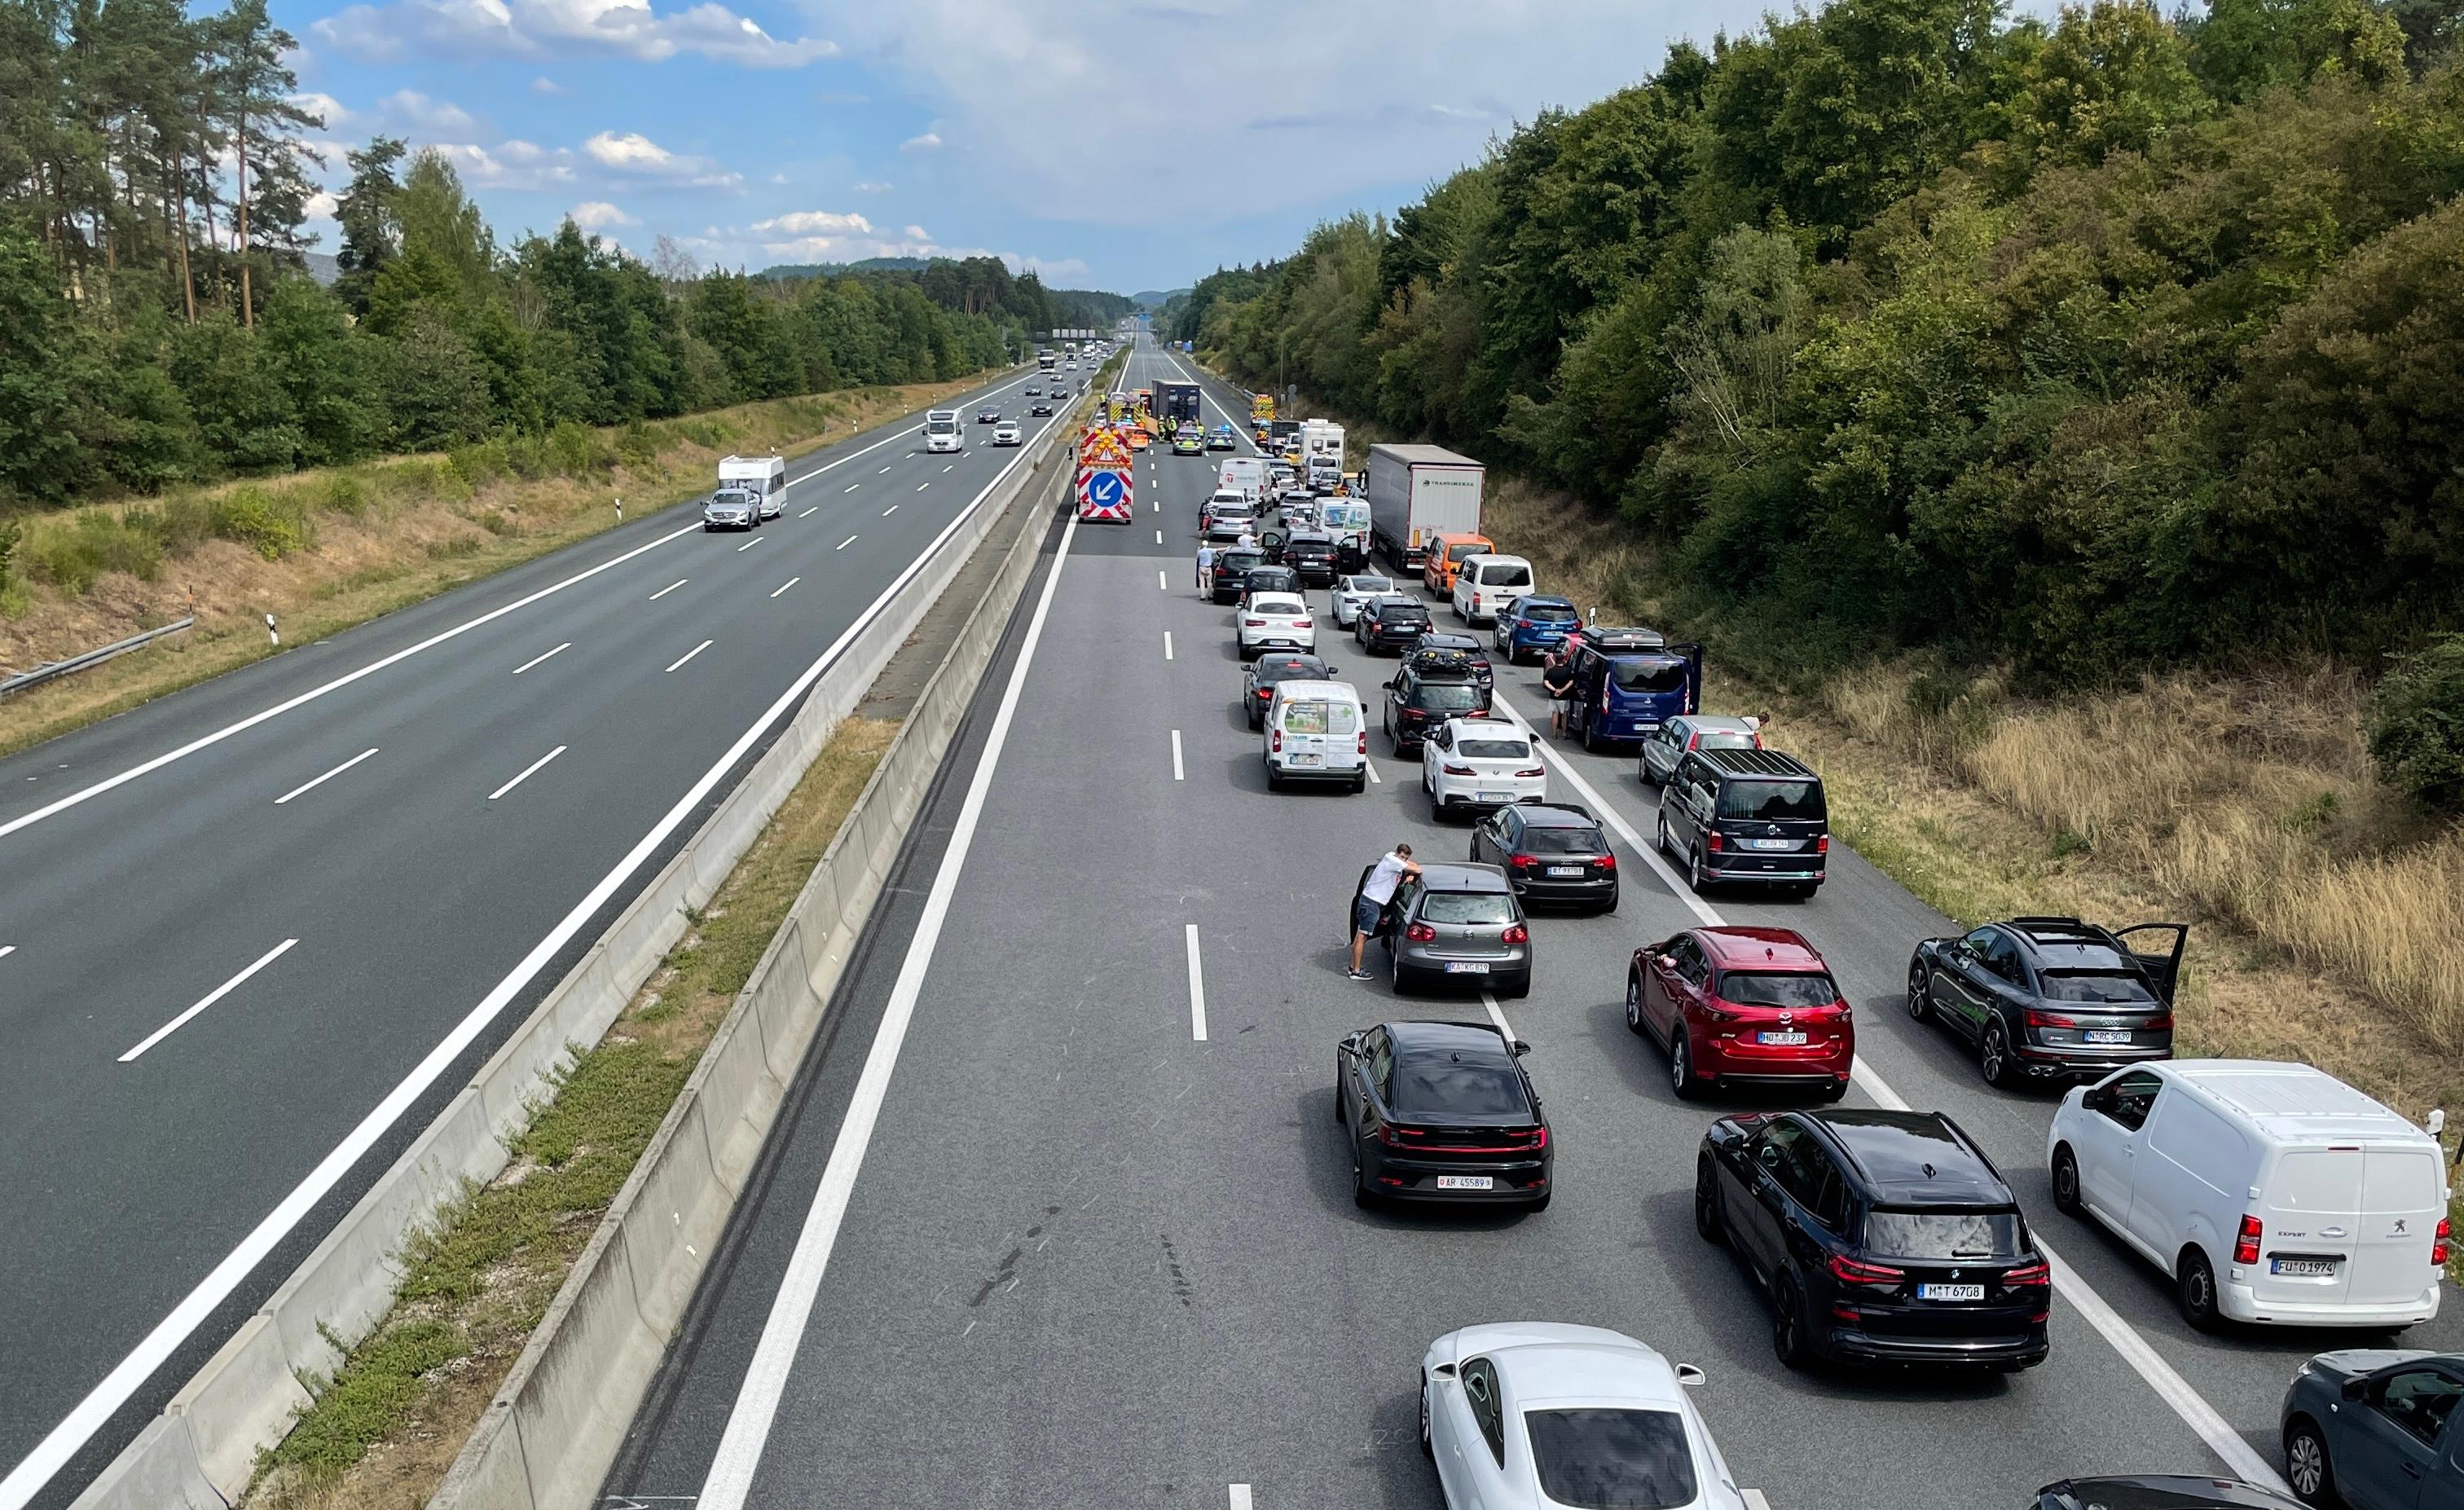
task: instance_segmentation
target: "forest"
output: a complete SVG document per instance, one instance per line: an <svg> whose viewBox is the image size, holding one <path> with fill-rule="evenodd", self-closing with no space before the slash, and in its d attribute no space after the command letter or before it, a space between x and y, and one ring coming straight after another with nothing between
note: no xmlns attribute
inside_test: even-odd
<svg viewBox="0 0 2464 1510"><path fill-rule="evenodd" d="M2011 668L2021 686L2105 686L2154 667L2325 652L2367 661L2464 626L2464 16L2457 0L2225 0L2172 17L2139 0L2108 0L2016 19L1991 0L1839 0L1701 47L1675 45L1653 77L1579 110L1546 110L1396 213L1326 222L1281 262L1218 269L1167 310L1167 327L1254 386L1299 391L1398 433L1436 439L1616 511L1648 545L1654 590L1779 665L1815 670L1903 649ZM2464 774L2464 723L2428 762Z"/></svg>
<svg viewBox="0 0 2464 1510"><path fill-rule="evenodd" d="M288 36L256 0L194 13L178 0L0 0L0 512L49 505L553 430L561 424L617 425L834 389L953 379L1023 352L1026 333L1086 312L1085 296L1057 295L989 257L789 279L698 268L670 246L647 263L566 222L500 243L445 157L381 136L327 166L310 144L321 122L297 101ZM338 200L340 278L329 288L305 275L306 224L321 167L347 170Z"/></svg>

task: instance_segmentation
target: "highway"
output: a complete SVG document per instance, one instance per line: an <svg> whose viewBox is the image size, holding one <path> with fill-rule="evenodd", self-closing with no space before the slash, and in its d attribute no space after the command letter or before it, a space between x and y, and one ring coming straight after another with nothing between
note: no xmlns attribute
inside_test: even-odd
<svg viewBox="0 0 2464 1510"><path fill-rule="evenodd" d="M1462 855L1465 830L1433 823L1416 771L1371 736L1377 783L1362 793L1267 793L1226 616L1194 591L1195 514L1217 466L1155 451L1139 461L1135 524L1066 526L1021 608L730 1232L605 1487L606 1503L907 1508L1437 1506L1441 1493L1416 1444L1417 1363L1432 1337L1470 1322L1531 1319L1614 1326L1708 1371L1697 1399L1743 1486L1778 1510L1861 1506L2015 1510L2041 1482L2082 1472L2274 1472L2278 1397L2299 1361L2353 1334L2188 1331L2164 1278L2100 1232L2054 1211L2042 1162L2052 1099L1987 1088L1963 1049L1903 1010L1910 945L1953 925L1835 843L1830 883L1809 903L1688 892L1647 854L1655 799L1623 759L1550 746L1551 790L1613 818L1626 887L1615 916L1534 919L1539 973L1528 1001L1401 999L1344 978L1344 917L1360 867L1399 839L1425 857ZM1772 1357L1767 1306L1740 1265L1691 1230L1693 1153L1719 1103L1678 1102L1657 1046L1626 1031L1620 1004L1629 951L1701 922L1797 927L1825 952L1857 1009L1860 1062L1849 1102L1946 1110L1991 1152L2058 1263L2050 1361L2017 1377L1789 1371ZM1394 1016L1500 1017L1524 1040L1557 1139L1556 1197L1545 1213L1463 1217L1356 1210L1330 1097L1338 1037ZM1392 663L1362 656L1321 617L1322 649L1372 703ZM2454 1296L2435 1323L2404 1334L2409 1346L2464 1346ZM1536 670L1499 667L1503 704L1540 712ZM1181 374L1181 360L1142 345L1128 385ZM1209 404L1244 412L1242 395L1209 381Z"/></svg>
<svg viewBox="0 0 2464 1510"><path fill-rule="evenodd" d="M967 395L964 454L925 455L914 416L792 461L783 515L752 533L703 533L696 500L0 762L0 1270L12 1279L0 1298L0 1506L60 1501L116 1451L298 1261L693 831L769 742L809 684L1024 449L995 449L973 411L991 401L1037 433L1015 372Z"/></svg>

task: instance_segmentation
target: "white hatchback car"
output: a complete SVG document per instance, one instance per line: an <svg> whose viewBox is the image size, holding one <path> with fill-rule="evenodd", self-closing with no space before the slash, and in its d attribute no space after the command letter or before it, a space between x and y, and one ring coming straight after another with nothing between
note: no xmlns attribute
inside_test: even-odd
<svg viewBox="0 0 2464 1510"><path fill-rule="evenodd" d="M1437 1339L1425 1353L1420 1371L1420 1435L1451 1510L1534 1510L1566 1505L1648 1506L1660 1510L1745 1510L1747 1501L1685 1389L1705 1377L1693 1365L1672 1365L1656 1349L1608 1329L1557 1323L1510 1322L1469 1326Z"/></svg>
<svg viewBox="0 0 2464 1510"><path fill-rule="evenodd" d="M1432 817L1442 820L1448 813L1489 811L1517 803L1546 801L1547 772L1528 732L1508 721L1485 718L1457 718L1449 720L1422 742L1422 788L1430 795Z"/></svg>
<svg viewBox="0 0 2464 1510"><path fill-rule="evenodd" d="M1269 650L1313 651L1315 647L1314 622L1304 599L1295 592L1261 592L1250 595L1233 613L1240 658L1245 662Z"/></svg>

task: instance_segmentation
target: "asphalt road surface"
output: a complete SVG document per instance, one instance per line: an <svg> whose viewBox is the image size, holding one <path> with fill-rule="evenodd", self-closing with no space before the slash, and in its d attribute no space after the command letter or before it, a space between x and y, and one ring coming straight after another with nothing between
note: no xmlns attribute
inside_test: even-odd
<svg viewBox="0 0 2464 1510"><path fill-rule="evenodd" d="M1610 1325L1708 1370L1698 1399L1741 1483L1778 1509L2016 1507L2036 1485L2070 1473L2276 1469L2277 1404L2295 1365L2349 1333L2193 1334L2175 1317L2167 1282L2098 1231L2055 1213L2042 1166L2052 1099L1985 1087L1967 1054L1902 1010L1909 946L1950 924L1835 844L1830 882L1812 902L1688 894L1646 857L1656 800L1625 759L1551 745L1551 792L1617 816L1625 888L1615 916L1535 919L1539 974L1528 1001L1401 999L1344 978L1343 919L1359 868L1397 839L1447 858L1468 847L1463 827L1432 823L1416 770L1371 736L1377 783L1362 793L1267 793L1227 617L1194 591L1195 516L1217 463L1151 452L1139 464L1136 523L1072 527L1027 594L737 1219L606 1487L606 1502L923 1507L1439 1505L1439 1485L1416 1447L1417 1363L1431 1338L1470 1322L1530 1319ZM1794 926L1823 949L1857 1008L1861 1065L1849 1102L1947 1110L2001 1163L2060 1266L2049 1362L2013 1378L1788 1371L1771 1355L1767 1306L1737 1262L1691 1231L1692 1165L1702 1129L1724 1106L1679 1103L1657 1048L1622 1024L1623 971L1633 947L1710 920ZM1356 1210L1331 1099L1335 1040L1380 1019L1507 1017L1557 1131L1556 1198L1542 1214L1463 1218ZM1325 652L1370 699L1392 667L1328 634ZM2439 1321L2406 1334L2410 1346L2464 1345L2453 1297ZM1540 712L1536 671L1500 668L1505 703ZM1131 387L1174 373L1180 363L1147 345L1133 358ZM1244 414L1242 396L1210 381L1209 404Z"/></svg>
<svg viewBox="0 0 2464 1510"><path fill-rule="evenodd" d="M993 446L975 411L991 402L1039 434L1017 374L964 396L965 452L926 455L913 417L792 461L783 515L750 533L703 533L695 501L0 762L0 1507L59 1500L99 1468L272 1290L723 796L850 631L1024 451Z"/></svg>

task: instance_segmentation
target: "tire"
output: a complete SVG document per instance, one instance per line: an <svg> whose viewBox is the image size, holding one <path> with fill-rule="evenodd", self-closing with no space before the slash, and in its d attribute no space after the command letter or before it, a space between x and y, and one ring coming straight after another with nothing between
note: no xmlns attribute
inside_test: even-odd
<svg viewBox="0 0 2464 1510"><path fill-rule="evenodd" d="M1931 1021L1933 1010L1929 996L1929 970L1922 956L1912 956L1908 971L1906 1004L1907 1010L1911 1018L1919 1022Z"/></svg>
<svg viewBox="0 0 2464 1510"><path fill-rule="evenodd" d="M1617 911L1621 895L1621 888L1617 891L1613 891L1608 901L1596 910L1601 915L1614 915Z"/></svg>
<svg viewBox="0 0 2464 1510"><path fill-rule="evenodd" d="M1700 848L1688 851L1687 859L1689 890L1699 896L1705 893L1707 885Z"/></svg>
<svg viewBox="0 0 2464 1510"><path fill-rule="evenodd" d="M1625 1009L1625 1020L1629 1031L1638 1035L1643 1034L1644 1029L1640 1008L1640 989L1639 976L1630 974L1626 988Z"/></svg>
<svg viewBox="0 0 2464 1510"><path fill-rule="evenodd" d="M1687 1038L1681 1022L1671 1033L1669 1052L1671 1088L1681 1100L1697 1100L1702 1093L1699 1079L1693 1070Z"/></svg>
<svg viewBox="0 0 2464 1510"><path fill-rule="evenodd" d="M1693 1207L1695 1231L1701 1238L1715 1245L1725 1244L1725 1224L1718 1194L1716 1168L1708 1154L1698 1156Z"/></svg>
<svg viewBox="0 0 2464 1510"><path fill-rule="evenodd" d="M2336 1506L2342 1502L2336 1489L2334 1473L2324 1438L2315 1421L2301 1415L2286 1428L2283 1439L2286 1479L2295 1496L2306 1504L2323 1507Z"/></svg>
<svg viewBox="0 0 2464 1510"><path fill-rule="evenodd" d="M1988 1021L1979 1038L1978 1059L1980 1074L1987 1083L1997 1088L2010 1088L2014 1082L2007 1032L1998 1016Z"/></svg>
<svg viewBox="0 0 2464 1510"><path fill-rule="evenodd" d="M2212 1333L2221 1329L2224 1319L2217 1308L2215 1277L2211 1263L2202 1251L2194 1245L2185 1249L2177 1264L2177 1302L2186 1322L2198 1332Z"/></svg>
<svg viewBox="0 0 2464 1510"><path fill-rule="evenodd" d="M1390 950L1389 963L1391 993L1398 997L1407 996L1413 978Z"/></svg>
<svg viewBox="0 0 2464 1510"><path fill-rule="evenodd" d="M1424 1370L1421 1375L1419 1406L1420 1449L1424 1456L1434 1459L1434 1445L1431 1432L1430 1383Z"/></svg>
<svg viewBox="0 0 2464 1510"><path fill-rule="evenodd" d="M1509 989L1499 993L1511 1000L1519 1000L1528 998L1531 988L1531 976L1528 973Z"/></svg>
<svg viewBox="0 0 2464 1510"><path fill-rule="evenodd" d="M1806 1370L1814 1366L1815 1356L1803 1313L1803 1306L1794 1279L1783 1275L1773 1289L1773 1346L1775 1355L1782 1364L1793 1370Z"/></svg>
<svg viewBox="0 0 2464 1510"><path fill-rule="evenodd" d="M1334 1090L1332 1110L1333 1120L1339 1125L1344 1124L1347 1121L1344 1105L1344 1093L1339 1081Z"/></svg>
<svg viewBox="0 0 2464 1510"><path fill-rule="evenodd" d="M1355 774L1349 790L1353 794L1359 794L1365 791L1367 782L1365 774Z"/></svg>
<svg viewBox="0 0 2464 1510"><path fill-rule="evenodd" d="M2051 1178L2055 1204L2060 1211L2075 1218L2084 1217L2085 1210L2079 1187L2079 1170L2074 1153L2066 1144L2057 1147L2052 1163Z"/></svg>
<svg viewBox="0 0 2464 1510"><path fill-rule="evenodd" d="M1661 856L1666 857L1669 852L1668 825L1664 813L1658 818L1655 834L1655 848Z"/></svg>
<svg viewBox="0 0 2464 1510"><path fill-rule="evenodd" d="M1544 1211L1550 1207L1551 1195L1545 1193L1525 1204L1524 1210L1529 1214Z"/></svg>
<svg viewBox="0 0 2464 1510"><path fill-rule="evenodd" d="M1431 822L1436 825L1443 825L1447 820L1446 814L1442 799L1433 790L1430 794L1431 813Z"/></svg>
<svg viewBox="0 0 2464 1510"><path fill-rule="evenodd" d="M1267 770L1266 777L1266 784L1270 792L1281 791L1284 786L1284 777L1270 766Z"/></svg>
<svg viewBox="0 0 2464 1510"><path fill-rule="evenodd" d="M1604 753L1607 744L1595 735L1595 727L1587 717L1581 738L1581 742L1585 750L1594 753Z"/></svg>

